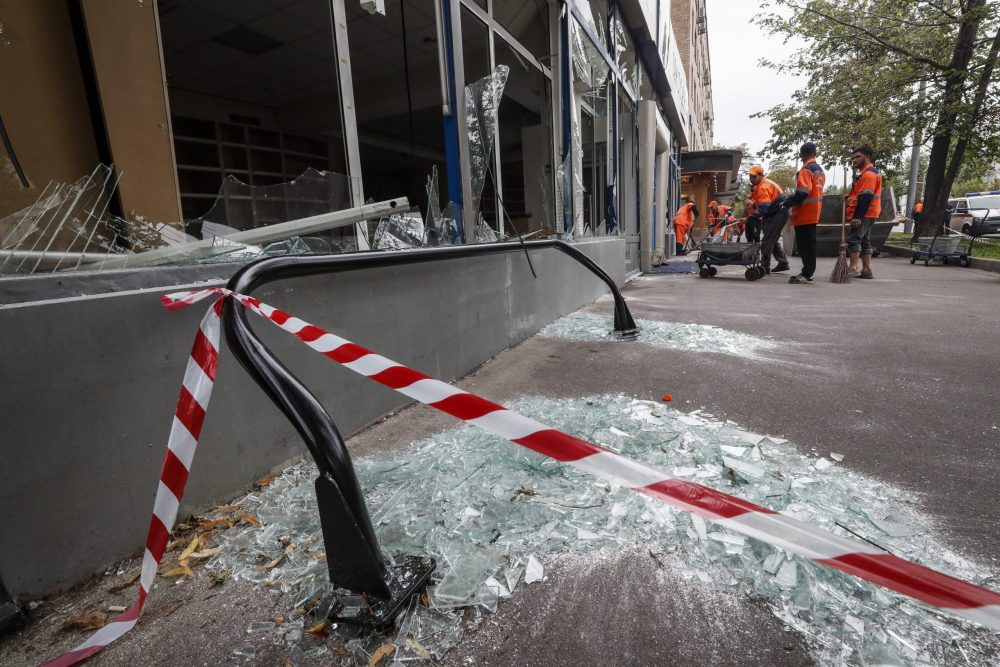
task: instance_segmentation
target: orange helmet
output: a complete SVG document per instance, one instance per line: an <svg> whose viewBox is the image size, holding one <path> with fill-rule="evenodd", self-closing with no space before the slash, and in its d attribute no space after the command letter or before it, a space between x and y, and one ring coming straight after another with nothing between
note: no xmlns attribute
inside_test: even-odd
<svg viewBox="0 0 1000 667"><path fill-rule="evenodd" d="M755 165L750 168L749 173L751 175L758 175L763 176L765 172L761 165Z"/></svg>

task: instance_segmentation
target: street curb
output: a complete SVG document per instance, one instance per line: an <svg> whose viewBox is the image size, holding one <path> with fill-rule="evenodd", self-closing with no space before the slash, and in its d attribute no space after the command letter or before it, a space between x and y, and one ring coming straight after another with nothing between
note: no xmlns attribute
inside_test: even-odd
<svg viewBox="0 0 1000 667"><path fill-rule="evenodd" d="M974 256L970 258L970 266L973 268L995 273L1000 273L1000 260L995 259L979 258ZM885 244L882 248L882 252L892 255L907 258L911 257L911 251L909 248Z"/></svg>

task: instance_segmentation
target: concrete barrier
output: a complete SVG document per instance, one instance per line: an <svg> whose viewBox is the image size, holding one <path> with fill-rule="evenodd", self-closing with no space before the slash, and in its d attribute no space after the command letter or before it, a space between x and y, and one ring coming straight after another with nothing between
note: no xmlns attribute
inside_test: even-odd
<svg viewBox="0 0 1000 667"><path fill-rule="evenodd" d="M23 599L55 593L142 549L167 436L187 357L203 308L171 313L160 306L157 296L195 282L223 284L236 267L199 267L115 271L100 276L72 275L0 279L0 344L4 350L2 483L0 490L0 571L12 594ZM533 279L522 253L351 272L286 281L263 288L254 296L445 381L459 378L503 350L533 335L543 326L606 293L606 287L588 271L558 251L548 250L531 254L539 278ZM181 509L181 517L246 491L254 480L306 451L290 425L223 348L215 391ZM347 436L406 403L398 393L364 380L335 364L318 362L315 354L287 335L251 317L252 324L276 353L322 400ZM625 242L620 239L597 239L576 244L623 285L625 278Z"/></svg>

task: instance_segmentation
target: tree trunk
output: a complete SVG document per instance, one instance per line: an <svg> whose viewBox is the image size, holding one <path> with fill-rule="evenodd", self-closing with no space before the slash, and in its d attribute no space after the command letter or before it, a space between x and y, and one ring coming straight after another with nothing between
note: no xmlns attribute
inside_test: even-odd
<svg viewBox="0 0 1000 667"><path fill-rule="evenodd" d="M974 53L976 35L979 22L972 13L984 5L985 0L971 0L963 16L951 61L949 73L946 77L941 109L935 129L925 186L925 197L923 218L914 236L931 235L943 222L951 183L945 184L948 159L957 118L957 107L961 101L970 62Z"/></svg>
<svg viewBox="0 0 1000 667"><path fill-rule="evenodd" d="M960 171L964 158L964 154L968 146L970 138L980 120L995 66L1000 56L1000 30L998 30L993 39L990 52L985 63L978 82L970 113L968 124L962 128L962 133L954 148L950 162L946 171L942 187L945 191L949 192Z"/></svg>

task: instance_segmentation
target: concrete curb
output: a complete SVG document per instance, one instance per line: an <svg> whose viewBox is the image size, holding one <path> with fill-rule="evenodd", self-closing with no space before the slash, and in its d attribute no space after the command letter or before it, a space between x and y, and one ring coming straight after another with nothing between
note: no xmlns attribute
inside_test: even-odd
<svg viewBox="0 0 1000 667"><path fill-rule="evenodd" d="M981 258L973 256L970 259L970 266L973 268L995 273L1000 273L1000 260L995 259ZM882 252L892 255L907 258L911 257L911 251L909 248L885 244L882 248Z"/></svg>

